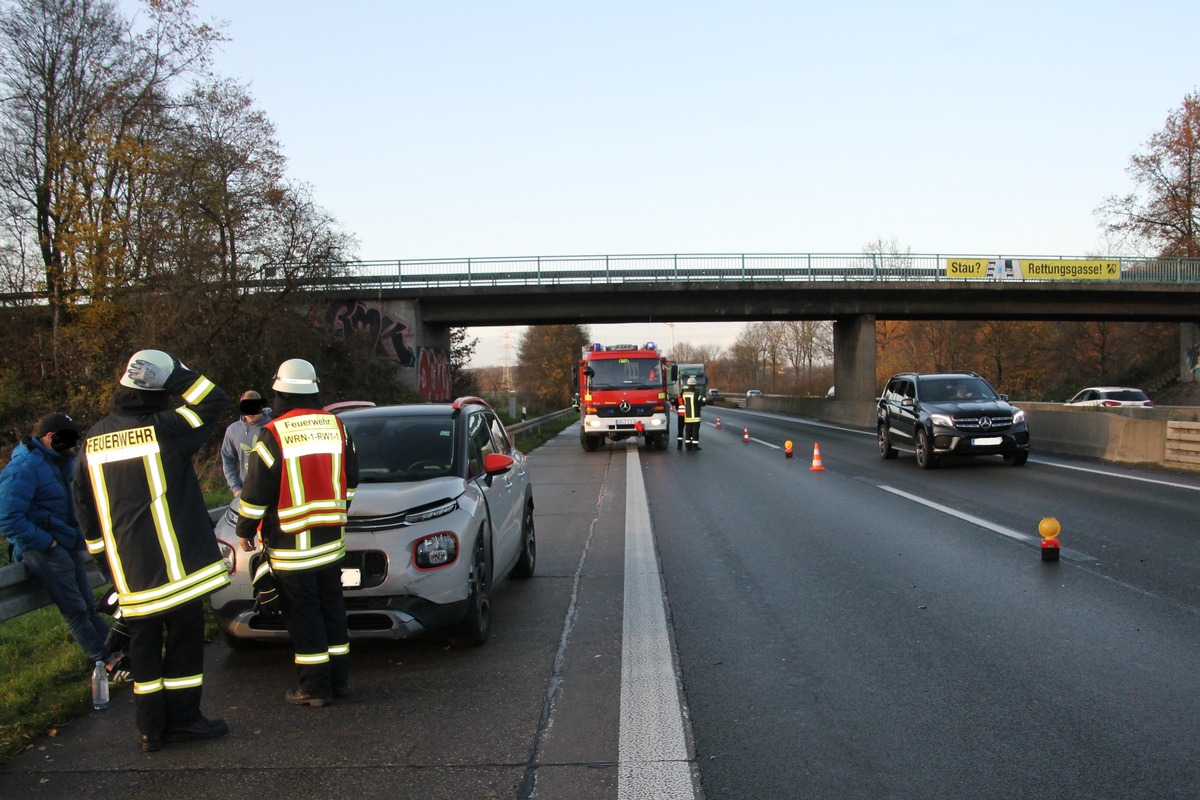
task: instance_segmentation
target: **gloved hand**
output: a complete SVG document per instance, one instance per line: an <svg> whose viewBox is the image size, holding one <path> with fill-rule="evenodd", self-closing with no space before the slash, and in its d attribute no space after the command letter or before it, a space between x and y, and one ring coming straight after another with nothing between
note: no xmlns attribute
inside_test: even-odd
<svg viewBox="0 0 1200 800"><path fill-rule="evenodd" d="M153 364L145 360L139 359L130 363L127 369L127 377L142 389L159 389L163 387L170 373L166 372Z"/></svg>

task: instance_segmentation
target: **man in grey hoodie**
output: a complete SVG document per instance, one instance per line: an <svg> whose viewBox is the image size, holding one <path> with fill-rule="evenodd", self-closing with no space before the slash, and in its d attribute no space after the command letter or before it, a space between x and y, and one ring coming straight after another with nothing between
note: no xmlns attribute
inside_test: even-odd
<svg viewBox="0 0 1200 800"><path fill-rule="evenodd" d="M239 399L239 417L227 427L220 451L224 477L236 501L242 490L248 462L248 458L260 431L271 419L271 409L264 407L264 402L258 391L246 390Z"/></svg>

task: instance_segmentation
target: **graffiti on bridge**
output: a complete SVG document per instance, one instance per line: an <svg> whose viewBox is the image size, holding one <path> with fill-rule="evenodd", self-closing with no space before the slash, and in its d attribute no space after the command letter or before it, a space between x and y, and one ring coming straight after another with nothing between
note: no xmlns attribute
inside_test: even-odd
<svg viewBox="0 0 1200 800"><path fill-rule="evenodd" d="M372 355L390 360L402 367L416 367L416 356L410 344L412 334L410 325L403 319L391 315L376 307L370 307L359 301L352 301L330 305L328 318L336 337L347 337L354 335L368 337L374 340L370 344Z"/></svg>
<svg viewBox="0 0 1200 800"><path fill-rule="evenodd" d="M412 346L412 327L406 320L359 301L349 301L330 305L326 318L336 337L356 336L366 338L372 355L389 361L402 368L417 370L417 392L423 399L431 401L447 400L451 398L451 380L449 354L446 350Z"/></svg>
<svg viewBox="0 0 1200 800"><path fill-rule="evenodd" d="M419 358L417 390L421 397L427 400L447 400L451 398L452 384L449 359L448 353L444 350L436 350L432 348L420 348Z"/></svg>

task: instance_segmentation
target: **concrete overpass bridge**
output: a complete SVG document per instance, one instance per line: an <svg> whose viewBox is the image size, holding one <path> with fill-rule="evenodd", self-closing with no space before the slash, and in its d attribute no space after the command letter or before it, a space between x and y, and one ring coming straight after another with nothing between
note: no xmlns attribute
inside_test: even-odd
<svg viewBox="0 0 1200 800"><path fill-rule="evenodd" d="M840 400L870 400L875 394L875 320L1090 320L1179 322L1181 327L1180 376L1195 381L1200 342L1200 260L901 254L674 254L445 259L347 262L336 279L308 287L337 331L374 332L377 351L416 371L414 385L426 398L439 399L450 327L602 323L805 320L834 320L835 382Z"/></svg>

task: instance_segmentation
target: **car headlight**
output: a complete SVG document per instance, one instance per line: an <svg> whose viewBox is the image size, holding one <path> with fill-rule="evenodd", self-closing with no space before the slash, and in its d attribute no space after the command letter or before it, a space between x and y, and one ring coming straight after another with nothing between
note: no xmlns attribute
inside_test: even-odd
<svg viewBox="0 0 1200 800"><path fill-rule="evenodd" d="M453 512L459 507L456 499L441 505L420 511L408 512L405 516L405 523L410 524L421 522L440 517Z"/></svg>
<svg viewBox="0 0 1200 800"><path fill-rule="evenodd" d="M1018 409L1014 409L1013 422L1014 425L1019 424L1025 421L1025 411Z"/></svg>
<svg viewBox="0 0 1200 800"><path fill-rule="evenodd" d="M458 549L457 539L453 533L443 532L426 537L418 542L414 550L414 564L419 569L433 569L443 567L453 563L457 559Z"/></svg>
<svg viewBox="0 0 1200 800"><path fill-rule="evenodd" d="M221 557L225 564L227 571L231 576L236 574L237 566L237 552L235 548L222 540L218 539L218 546Z"/></svg>
<svg viewBox="0 0 1200 800"><path fill-rule="evenodd" d="M932 414L930 418L934 425L944 427L954 427L953 419L950 416L942 414Z"/></svg>

